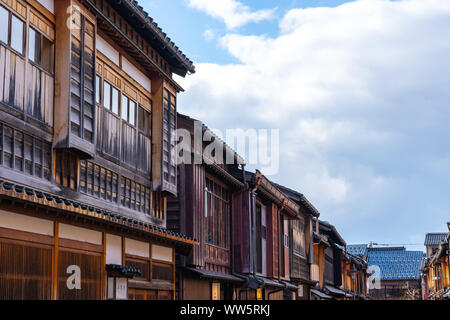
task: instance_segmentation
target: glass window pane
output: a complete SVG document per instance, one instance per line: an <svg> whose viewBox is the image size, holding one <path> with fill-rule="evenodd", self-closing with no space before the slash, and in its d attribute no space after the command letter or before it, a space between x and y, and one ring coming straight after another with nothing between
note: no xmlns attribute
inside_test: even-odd
<svg viewBox="0 0 450 320"><path fill-rule="evenodd" d="M0 41L4 42L6 45L8 42L8 27L9 17L9 13L6 9L1 6L0 7Z"/></svg>
<svg viewBox="0 0 450 320"><path fill-rule="evenodd" d="M100 86L101 80L99 76L96 76L96 103L99 104L101 103L101 97Z"/></svg>
<svg viewBox="0 0 450 320"><path fill-rule="evenodd" d="M129 122L134 126L135 126L135 122L136 106L135 102L131 101L130 100L129 111Z"/></svg>
<svg viewBox="0 0 450 320"><path fill-rule="evenodd" d="M139 130L144 131L145 129L145 125L144 110L143 108L139 106L138 111L138 126Z"/></svg>
<svg viewBox="0 0 450 320"><path fill-rule="evenodd" d="M122 95L121 115L122 119L126 121L128 120L128 98L124 95Z"/></svg>
<svg viewBox="0 0 450 320"><path fill-rule="evenodd" d="M105 80L104 83L104 87L103 94L104 92L104 97L103 101L104 107L110 110L111 108L111 86Z"/></svg>
<svg viewBox="0 0 450 320"><path fill-rule="evenodd" d="M36 52L36 33L31 27L29 30L29 53L28 55L29 59L35 62L36 62L35 58Z"/></svg>
<svg viewBox="0 0 450 320"><path fill-rule="evenodd" d="M42 66L45 70L51 73L53 73L54 57L54 46L52 42L45 37L42 37L42 43L41 58L40 56Z"/></svg>
<svg viewBox="0 0 450 320"><path fill-rule="evenodd" d="M11 31L11 47L15 50L22 54L23 54L23 41L24 27L24 23L19 19L13 15L12 14Z"/></svg>
<svg viewBox="0 0 450 320"><path fill-rule="evenodd" d="M119 91L115 88L113 86L112 91L112 102L111 111L117 115L119 115Z"/></svg>

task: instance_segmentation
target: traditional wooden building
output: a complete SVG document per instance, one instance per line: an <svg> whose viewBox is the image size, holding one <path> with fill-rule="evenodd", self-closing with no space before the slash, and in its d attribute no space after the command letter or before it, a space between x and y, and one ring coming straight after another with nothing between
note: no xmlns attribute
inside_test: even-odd
<svg viewBox="0 0 450 320"><path fill-rule="evenodd" d="M234 195L234 200L233 245L232 264L235 272L245 277L245 282L240 289L237 296L238 299L272 300L295 299L298 293L299 287L291 281L290 255L291 251L290 230L291 221L300 219L300 206L288 197L271 181L257 170L254 174L246 171L244 176L235 173L236 178L242 178L248 188ZM303 225L306 231L307 225Z"/></svg>
<svg viewBox="0 0 450 320"><path fill-rule="evenodd" d="M364 258L365 257L357 256L345 251L342 256L342 284L340 288L345 291L346 295L346 299L363 300L367 298L368 294L367 282L368 280L368 271L367 273L368 265Z"/></svg>
<svg viewBox="0 0 450 320"><path fill-rule="evenodd" d="M177 194L177 170L170 153L173 143L170 138L176 127L176 96L182 89L172 78L173 73L182 76L195 72L193 64L135 1L79 0L0 0L0 299L170 299L174 297L175 253L188 253L196 242L186 236L167 230L167 196Z"/></svg>
<svg viewBox="0 0 450 320"><path fill-rule="evenodd" d="M425 237L424 245L426 249L426 257L430 258L435 252L435 251L439 249L439 247L441 244L441 242L446 240L448 235L448 233L427 233Z"/></svg>
<svg viewBox="0 0 450 320"><path fill-rule="evenodd" d="M309 300L311 296L311 288L314 288L318 281L311 280L311 266L314 257L313 250L313 218L317 218L321 215L318 211L304 195L296 191L277 184L277 187L287 196L299 206L299 219L294 219L289 221L290 257L290 276L291 282L297 285L298 288L295 299L300 300Z"/></svg>
<svg viewBox="0 0 450 320"><path fill-rule="evenodd" d="M428 300L435 300L450 299L450 273L449 269L450 255L449 245L450 237L450 233L447 233L445 237L440 237L441 241L437 247L432 238L430 240L430 234L427 234L425 242L426 246L434 246L433 250L429 251L430 255L424 258L421 270L422 272L422 291L423 299ZM450 223L449 228L450 230Z"/></svg>
<svg viewBox="0 0 450 320"><path fill-rule="evenodd" d="M184 115L178 114L178 128L189 133L190 139L184 138L189 142L183 152L189 152L188 157L178 167L178 196L170 198L168 202L168 227L172 230L191 236L198 240L199 245L194 248L188 257L177 256L177 291L179 299L188 300L236 300L238 287L244 282L243 278L234 274L232 266L232 227L234 220L236 207L234 198L237 193L245 189L246 185L234 177L231 172L243 170L245 164L244 160L201 122ZM201 139L197 150L195 146L197 137Z"/></svg>
<svg viewBox="0 0 450 320"><path fill-rule="evenodd" d="M342 289L343 285L343 262L346 243L334 226L327 222L315 218L314 229L314 237L313 250L314 254L313 263L311 267L311 279L318 282L316 286L312 291L312 299L317 299L321 300L328 299L345 299L351 297Z"/></svg>

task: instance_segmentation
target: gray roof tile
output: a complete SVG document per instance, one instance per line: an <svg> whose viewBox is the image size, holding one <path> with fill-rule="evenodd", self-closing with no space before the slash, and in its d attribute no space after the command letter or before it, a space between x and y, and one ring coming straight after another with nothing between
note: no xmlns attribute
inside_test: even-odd
<svg viewBox="0 0 450 320"><path fill-rule="evenodd" d="M425 239L424 245L427 246L436 246L440 244L442 240L445 240L448 234L449 233L427 233Z"/></svg>

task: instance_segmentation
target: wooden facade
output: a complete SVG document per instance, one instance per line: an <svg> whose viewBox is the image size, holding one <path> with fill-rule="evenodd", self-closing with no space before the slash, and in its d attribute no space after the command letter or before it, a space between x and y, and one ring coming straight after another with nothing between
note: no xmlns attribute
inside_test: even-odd
<svg viewBox="0 0 450 320"><path fill-rule="evenodd" d="M175 296L175 252L185 254L197 243L193 239L167 229L167 197L177 195L177 168L170 152L174 145L171 137L176 128L177 93L183 90L173 79L173 74L184 75L195 72L193 64L135 1L78 0L0 0L0 213L9 219L0 219L0 269L0 297L6 299L171 299ZM81 289L66 286L68 273L74 265L81 275ZM118 292L125 285L129 291Z"/></svg>
<svg viewBox="0 0 450 320"><path fill-rule="evenodd" d="M367 288L368 275L367 270L368 266L363 257L353 255L347 252L346 243L342 238L334 226L325 221L321 221L316 217L314 223L313 262L311 266L311 279L317 283L312 292L312 299L323 300L329 299L344 300L357 300L366 299L368 293Z"/></svg>
<svg viewBox="0 0 450 320"><path fill-rule="evenodd" d="M177 291L180 299L213 300L211 299L231 300L236 297L236 287L244 280L233 274L231 263L232 259L232 224L235 214L235 194L246 188L244 184L232 176L230 172L237 170L244 164L243 159L231 150L215 136L214 139L220 143L224 160L228 151L232 153L233 163L228 164L217 161L209 163L203 160L199 163L194 161L196 152L206 156L203 152L207 146L204 142L201 150L194 150L189 155L190 163L183 163L178 166L178 197L171 197L168 202L168 228L188 235L198 240L199 245L194 247L189 257L178 256ZM194 141L195 129L196 127L203 136L210 133L209 129L201 122L179 114L178 119L178 128L186 130Z"/></svg>
<svg viewBox="0 0 450 320"><path fill-rule="evenodd" d="M422 291L422 298L426 300L446 300L450 299L450 252L449 247L450 233L448 233L434 249L427 251L428 253L427 257L423 259L421 271ZM426 244L431 247L431 244ZM450 223L449 228L450 230Z"/></svg>
<svg viewBox="0 0 450 320"><path fill-rule="evenodd" d="M316 284L316 281L312 280L311 273L311 265L313 261L314 254L313 249L313 218L321 215L318 211L309 201L304 195L298 192L280 185L276 185L280 190L299 206L299 215L298 219L289 221L289 229L290 249L289 253L290 259L290 281L298 286L298 291L296 295L296 300L309 300L311 296L310 291Z"/></svg>
<svg viewBox="0 0 450 320"><path fill-rule="evenodd" d="M235 272L247 277L246 283L239 291L238 297L242 299L275 300L288 299L286 300L298 299L299 292L303 298L303 288L299 288L298 283L292 281L297 278L301 267L293 270L292 257L293 250L292 231L293 222L305 218L300 211L300 206L283 193L281 189L258 171L254 173L246 172L241 178L248 185L247 189L235 195L235 222L233 226L233 265ZM305 232L309 225L299 223L301 230L297 230L301 238L300 243L306 244ZM309 283L309 277L305 275L305 281ZM238 172L235 177L240 177Z"/></svg>

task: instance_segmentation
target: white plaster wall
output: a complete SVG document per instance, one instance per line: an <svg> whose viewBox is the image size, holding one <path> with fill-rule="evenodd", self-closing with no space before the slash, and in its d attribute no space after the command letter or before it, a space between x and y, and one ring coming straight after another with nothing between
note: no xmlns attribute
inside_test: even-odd
<svg viewBox="0 0 450 320"><path fill-rule="evenodd" d="M100 232L74 226L65 224L59 224L59 237L65 239L73 240L77 241L90 243L98 245L102 245L102 233Z"/></svg>
<svg viewBox="0 0 450 320"><path fill-rule="evenodd" d="M1 210L0 211L0 227L16 230L34 233L43 235L52 236L54 232L53 225L53 221L41 219L24 215L17 214Z"/></svg>
<svg viewBox="0 0 450 320"><path fill-rule="evenodd" d="M112 235L108 234L106 234L106 264L113 264L122 265L122 238L119 236Z"/></svg>
<svg viewBox="0 0 450 320"><path fill-rule="evenodd" d="M96 37L96 49L100 51L102 53L118 66L120 66L120 55L118 51L114 48L103 38L97 34Z"/></svg>
<svg viewBox="0 0 450 320"><path fill-rule="evenodd" d="M149 258L150 254L149 249L150 251L149 243L143 242L138 241L126 238L125 241L125 253L128 254L141 257Z"/></svg>
<svg viewBox="0 0 450 320"><path fill-rule="evenodd" d="M142 72L134 65L128 60L124 57L122 55L122 68L127 74L141 85L148 91L151 92L151 81L149 77L148 77Z"/></svg>
<svg viewBox="0 0 450 320"><path fill-rule="evenodd" d="M152 245L152 259L160 260L163 261L172 262L173 258L173 250L174 249L170 248L156 245Z"/></svg>

